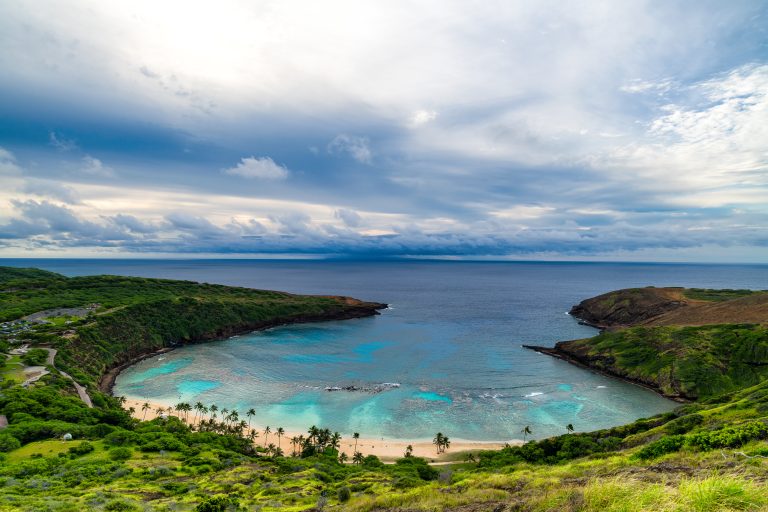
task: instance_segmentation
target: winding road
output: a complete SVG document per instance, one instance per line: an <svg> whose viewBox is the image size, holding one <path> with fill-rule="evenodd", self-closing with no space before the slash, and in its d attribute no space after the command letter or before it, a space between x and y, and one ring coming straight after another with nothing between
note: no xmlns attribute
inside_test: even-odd
<svg viewBox="0 0 768 512"><path fill-rule="evenodd" d="M87 392L85 387L76 382L72 376L56 367L54 362L57 351L57 349L41 347L49 353L45 364L55 369L64 377L71 380L80 398L89 408L94 408L90 397Z"/></svg>

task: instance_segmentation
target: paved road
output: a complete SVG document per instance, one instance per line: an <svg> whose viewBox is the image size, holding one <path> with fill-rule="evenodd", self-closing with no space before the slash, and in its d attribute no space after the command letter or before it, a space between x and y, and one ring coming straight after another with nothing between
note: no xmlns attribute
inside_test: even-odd
<svg viewBox="0 0 768 512"><path fill-rule="evenodd" d="M85 387L76 382L70 375L63 371L56 368L54 363L57 350L50 348L43 348L48 351L48 354L46 364L56 369L61 375L70 380L71 380L80 398L89 408L94 408L90 397L87 392Z"/></svg>

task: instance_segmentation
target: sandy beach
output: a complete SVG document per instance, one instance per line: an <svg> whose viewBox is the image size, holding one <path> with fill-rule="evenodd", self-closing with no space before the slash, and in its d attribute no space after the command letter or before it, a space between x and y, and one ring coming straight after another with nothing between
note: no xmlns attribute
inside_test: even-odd
<svg viewBox="0 0 768 512"><path fill-rule="evenodd" d="M399 440L365 437L365 433L361 432L361 436L357 441L357 450L364 455L374 454L386 462L402 457L408 445L412 446L414 456L423 457L431 461L438 462L449 460L455 460L457 453L474 451L499 449L504 446L505 442L485 442L471 441L451 438L450 448L438 456L435 447L430 440ZM167 409L168 404L131 399L127 399L124 405L126 409L133 407L135 411L132 415L138 419L152 420L157 416L157 408ZM342 433L340 452L345 453L351 458L354 452L355 442L350 433ZM290 439L295 436L306 435L306 432L286 431L280 441L280 445L286 454L290 456L291 448ZM259 434L255 441L256 445L263 446L265 442L264 425L260 425L256 416L251 424L251 428L255 429ZM278 439L274 432L277 426L272 426L273 432L269 434L268 443L278 445ZM521 440L509 440L509 445L522 444ZM142 412L142 407L145 402L150 404L151 408ZM191 423L195 414L193 410L189 415Z"/></svg>

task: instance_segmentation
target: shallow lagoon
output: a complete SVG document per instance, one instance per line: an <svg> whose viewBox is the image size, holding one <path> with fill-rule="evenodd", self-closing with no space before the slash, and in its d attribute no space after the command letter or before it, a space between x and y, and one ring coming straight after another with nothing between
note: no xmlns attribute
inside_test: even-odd
<svg viewBox="0 0 768 512"><path fill-rule="evenodd" d="M594 335L595 331L578 323L564 313L579 300L618 288L644 285L768 289L768 266L745 266L545 263L363 262L332 261L86 261L39 260L34 265L71 275L105 273L186 279L302 293L339 294L390 303L393 307L377 318L285 327L219 342L190 346L144 361L125 371L119 378L114 392L131 397L170 403L202 401L242 412L254 407L258 414L254 422L301 431L313 424L348 433L413 440L432 437L438 429L455 439L504 440L519 438L520 429L530 424L536 438L564 432L569 422L579 431L611 426L674 408L675 404L648 391L521 348L521 344L551 344L558 340ZM392 381L402 386L375 394L323 390L328 386L371 386Z"/></svg>

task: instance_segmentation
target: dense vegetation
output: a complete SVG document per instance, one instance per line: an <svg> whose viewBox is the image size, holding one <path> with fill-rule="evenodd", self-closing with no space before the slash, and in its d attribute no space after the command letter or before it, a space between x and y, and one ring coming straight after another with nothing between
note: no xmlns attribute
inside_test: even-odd
<svg viewBox="0 0 768 512"><path fill-rule="evenodd" d="M764 325L726 324L691 327L635 327L573 342L596 365L621 369L699 399L670 413L603 430L588 432L590 425L563 426L567 434L492 451L452 454L447 441L437 445L451 464L437 467L407 453L391 464L360 454L348 462L339 451L339 436L313 426L304 437L261 446L233 411L198 421L208 410L177 405L174 415L145 422L131 417L118 399L100 391L97 384L104 371L145 351L189 341L209 339L237 330L277 322L350 315L345 301L173 281L110 277L68 278L41 271L0 270L0 313L6 320L52 308L86 308L98 304L80 316L67 313L32 328L15 324L0 340L0 353L22 342L60 350L50 373L26 388L10 377L18 366L45 365L48 351L34 348L21 356L14 356L0 371L7 379L0 387L0 414L8 417L8 427L0 431L0 510L110 511L341 510L366 512L379 510L536 511L691 511L768 510L768 383L765 379L768 334ZM62 367L87 386L95 407L85 406L69 379L56 370ZM698 295L716 302L733 293L707 290Z"/></svg>
<svg viewBox="0 0 768 512"><path fill-rule="evenodd" d="M704 398L753 385L768 377L768 328L763 325L724 324L720 325L681 327L666 326L652 327L635 327L613 332L604 332L594 338L567 342L558 344L558 349L589 363L593 367L608 371L653 386L669 396L678 396L691 399Z"/></svg>

